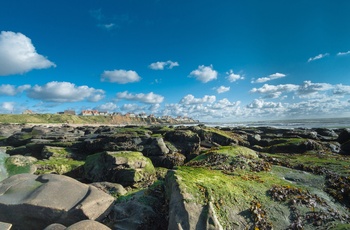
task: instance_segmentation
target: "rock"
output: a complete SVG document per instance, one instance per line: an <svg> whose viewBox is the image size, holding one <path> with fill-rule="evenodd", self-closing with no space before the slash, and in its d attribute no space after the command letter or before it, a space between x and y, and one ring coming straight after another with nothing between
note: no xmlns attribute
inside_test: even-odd
<svg viewBox="0 0 350 230"><path fill-rule="evenodd" d="M72 225L65 229L66 230L111 230L111 229L104 225L96 221L90 220L85 220L81 221Z"/></svg>
<svg viewBox="0 0 350 230"><path fill-rule="evenodd" d="M97 153L87 157L86 162L84 166L85 174L85 178L91 181L96 182L105 181L119 183L124 186L138 186L138 184L148 183L152 182L155 176L155 170L153 165L150 159L143 156L142 153L138 152L121 151L119 152L106 152Z"/></svg>
<svg viewBox="0 0 350 230"><path fill-rule="evenodd" d="M105 223L115 229L125 229L142 230L167 229L168 226L167 221L168 211L168 207L166 202L163 181L159 181L146 189L135 192L128 195L124 197L120 197L117 201L113 208L108 217L109 222Z"/></svg>
<svg viewBox="0 0 350 230"><path fill-rule="evenodd" d="M0 229L3 230L10 230L12 228L12 224L3 222L0 221Z"/></svg>
<svg viewBox="0 0 350 230"><path fill-rule="evenodd" d="M150 138L143 144L144 146L142 153L146 156L163 156L169 153L170 151L164 142L163 138L159 137L155 138Z"/></svg>
<svg viewBox="0 0 350 230"><path fill-rule="evenodd" d="M51 157L60 158L67 158L71 156L71 154L68 150L67 148L59 147L48 146L44 146L42 150L41 154L43 158L48 159Z"/></svg>
<svg viewBox="0 0 350 230"><path fill-rule="evenodd" d="M105 151L142 151L144 146L140 145L142 141L141 138L130 133L119 133L117 134L107 134L99 135L96 137L90 138L83 141L82 149L81 149L85 154L88 153L93 153Z"/></svg>
<svg viewBox="0 0 350 230"><path fill-rule="evenodd" d="M122 185L116 183L104 182L97 182L90 184L90 185L94 186L99 189L115 197L122 195L124 195L128 192L127 191Z"/></svg>
<svg viewBox="0 0 350 230"><path fill-rule="evenodd" d="M165 139L168 141L178 149L180 153L181 153L187 157L191 154L198 154L201 140L197 134L189 130L173 130L175 131L170 131L165 134Z"/></svg>
<svg viewBox="0 0 350 230"><path fill-rule="evenodd" d="M12 223L15 229L43 229L47 226L53 223L57 223L69 226L79 221L86 219L99 220L105 217L110 210L111 206L114 201L113 197L101 191L94 187L83 184L69 177L51 174L39 176L28 174L19 174L6 179L0 183L0 217L0 221Z"/></svg>
<svg viewBox="0 0 350 230"><path fill-rule="evenodd" d="M342 144L350 140L350 128L345 128L347 129L343 129L340 133L337 140L340 144Z"/></svg>
<svg viewBox="0 0 350 230"><path fill-rule="evenodd" d="M316 133L317 131L318 137L320 140L328 141L333 140L331 141L337 140L338 136L339 135L335 133L334 130L325 128L319 128L315 129Z"/></svg>
<svg viewBox="0 0 350 230"><path fill-rule="evenodd" d="M61 224L53 223L55 224L51 224L44 229L45 230L66 230L66 226L65 226Z"/></svg>
<svg viewBox="0 0 350 230"><path fill-rule="evenodd" d="M6 142L8 143L6 144L12 146L17 147L25 145L31 141L32 135L30 133L22 132L18 132L14 134L7 138Z"/></svg>
<svg viewBox="0 0 350 230"><path fill-rule="evenodd" d="M183 154L179 153L171 153L173 154L168 154L164 156L152 156L148 157L152 160L152 162L155 167L163 167L169 169L171 169L175 167L176 166L180 166L184 164L186 159L186 158Z"/></svg>
<svg viewBox="0 0 350 230"><path fill-rule="evenodd" d="M37 168L34 163L37 162L37 159L33 157L27 156L18 155L14 155L9 157L8 157L5 162L5 165L9 176L10 176L22 173L28 173L33 174L37 169Z"/></svg>
<svg viewBox="0 0 350 230"><path fill-rule="evenodd" d="M346 142L341 145L341 153L345 155L350 155L350 140Z"/></svg>

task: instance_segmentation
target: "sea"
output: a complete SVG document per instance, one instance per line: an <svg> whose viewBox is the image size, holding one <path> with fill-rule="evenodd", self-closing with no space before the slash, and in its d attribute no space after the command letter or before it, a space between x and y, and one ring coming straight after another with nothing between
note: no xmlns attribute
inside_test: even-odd
<svg viewBox="0 0 350 230"><path fill-rule="evenodd" d="M270 127L287 129L302 128L310 129L313 128L328 128L332 129L345 128L350 128L350 116L345 118L332 118L310 119L306 119L284 120L275 120L261 121L239 122L203 122L206 126L233 127Z"/></svg>

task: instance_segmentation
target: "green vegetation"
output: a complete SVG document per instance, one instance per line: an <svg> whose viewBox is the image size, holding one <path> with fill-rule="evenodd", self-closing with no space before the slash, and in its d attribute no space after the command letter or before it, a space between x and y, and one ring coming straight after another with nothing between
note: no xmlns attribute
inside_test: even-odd
<svg viewBox="0 0 350 230"><path fill-rule="evenodd" d="M85 161L80 161L74 160L70 158L52 158L48 160L40 160L36 162L37 169L38 170L34 173L39 175L44 174L52 173L59 174L61 175L69 172L83 165Z"/></svg>
<svg viewBox="0 0 350 230"><path fill-rule="evenodd" d="M0 114L0 119L1 123L39 123L53 123L61 124L59 123L80 124L109 124L113 123L112 120L112 116L82 116L63 114Z"/></svg>
<svg viewBox="0 0 350 230"><path fill-rule="evenodd" d="M320 154L314 151L310 151L303 154L274 154L264 153L267 157L276 159L274 160L282 163L281 164L294 168L303 167L306 169L311 168L309 169L316 168L314 169L320 168L319 169L323 168L336 173L340 175L350 176L350 156L347 156L335 154Z"/></svg>

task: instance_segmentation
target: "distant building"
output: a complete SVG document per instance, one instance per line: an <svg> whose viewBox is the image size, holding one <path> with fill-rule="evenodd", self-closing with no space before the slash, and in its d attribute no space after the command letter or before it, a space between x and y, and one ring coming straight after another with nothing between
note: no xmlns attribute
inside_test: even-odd
<svg viewBox="0 0 350 230"><path fill-rule="evenodd" d="M65 109L64 114L72 115L76 115L76 112L73 110L66 110Z"/></svg>
<svg viewBox="0 0 350 230"><path fill-rule="evenodd" d="M25 110L21 113L24 114L37 114L31 110L27 109L28 110Z"/></svg>
<svg viewBox="0 0 350 230"><path fill-rule="evenodd" d="M110 114L107 112L101 112L97 110L82 110L81 114L79 115L86 116L106 116Z"/></svg>

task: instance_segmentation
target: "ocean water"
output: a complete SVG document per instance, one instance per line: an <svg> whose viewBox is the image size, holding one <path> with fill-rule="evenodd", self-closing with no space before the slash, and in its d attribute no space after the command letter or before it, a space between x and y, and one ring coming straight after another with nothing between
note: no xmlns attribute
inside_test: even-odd
<svg viewBox="0 0 350 230"><path fill-rule="evenodd" d="M8 176L7 170L6 170L5 166L5 162L6 158L10 157L8 156L10 155L6 154L4 150L0 148L0 181L1 181L7 178Z"/></svg>
<svg viewBox="0 0 350 230"><path fill-rule="evenodd" d="M243 122L210 122L204 123L209 126L232 127L267 127L284 128L288 129L299 128L329 128L333 129L340 128L350 128L350 118L324 118L320 119L307 119L285 120L277 120L265 121Z"/></svg>

